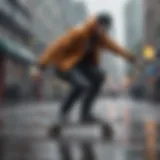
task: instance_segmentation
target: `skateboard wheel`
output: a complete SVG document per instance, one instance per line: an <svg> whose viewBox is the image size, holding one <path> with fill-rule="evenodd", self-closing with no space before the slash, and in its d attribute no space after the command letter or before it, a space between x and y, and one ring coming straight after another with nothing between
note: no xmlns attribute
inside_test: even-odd
<svg viewBox="0 0 160 160"><path fill-rule="evenodd" d="M49 131L49 136L52 138L58 138L60 135L60 126L56 125L58 126L53 125L55 126L51 127L51 129Z"/></svg>
<svg viewBox="0 0 160 160"><path fill-rule="evenodd" d="M106 140L113 140L114 135L113 128L109 125L103 125L102 127L102 131L103 139Z"/></svg>

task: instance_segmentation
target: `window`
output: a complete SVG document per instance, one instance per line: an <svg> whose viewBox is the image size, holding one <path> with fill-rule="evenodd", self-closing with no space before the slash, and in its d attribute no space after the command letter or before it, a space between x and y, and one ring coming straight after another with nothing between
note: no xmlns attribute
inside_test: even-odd
<svg viewBox="0 0 160 160"><path fill-rule="evenodd" d="M12 13L12 9L10 5L7 4L4 0L2 1L0 0L0 10L4 11L6 14L11 14Z"/></svg>
<svg viewBox="0 0 160 160"><path fill-rule="evenodd" d="M30 24L27 19L23 17L23 15L19 12L17 12L15 16L16 21L21 25L26 28L30 27Z"/></svg>
<svg viewBox="0 0 160 160"><path fill-rule="evenodd" d="M155 34L157 46L158 45L160 44L160 23L159 25L156 29Z"/></svg>
<svg viewBox="0 0 160 160"><path fill-rule="evenodd" d="M148 9L147 16L147 21L149 21L150 23L151 18L152 20L154 16L154 12L150 9L149 11Z"/></svg>

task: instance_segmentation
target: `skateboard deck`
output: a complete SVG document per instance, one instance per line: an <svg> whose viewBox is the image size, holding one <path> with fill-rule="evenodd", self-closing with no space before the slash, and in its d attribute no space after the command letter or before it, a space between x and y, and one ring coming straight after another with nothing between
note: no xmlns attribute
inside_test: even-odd
<svg viewBox="0 0 160 160"><path fill-rule="evenodd" d="M114 135L113 136L113 131L112 127L108 124L92 123L68 123L64 124L56 124L51 127L49 131L49 136L53 139L58 140L79 141L92 141L90 142L99 141L112 140Z"/></svg>

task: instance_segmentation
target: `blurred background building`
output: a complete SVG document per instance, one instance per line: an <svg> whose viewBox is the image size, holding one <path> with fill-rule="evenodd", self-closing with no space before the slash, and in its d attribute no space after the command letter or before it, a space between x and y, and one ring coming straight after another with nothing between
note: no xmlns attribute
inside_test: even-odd
<svg viewBox="0 0 160 160"><path fill-rule="evenodd" d="M149 45L152 45L154 47L159 47L160 41L160 22L159 15L160 5L159 1L155 0L149 1L150 0L146 0L144 1L145 11L145 25L144 23L145 29L144 27L145 35L145 43Z"/></svg>
<svg viewBox="0 0 160 160"><path fill-rule="evenodd" d="M1 94L5 94L6 97L11 97L12 93L15 96L20 97L20 95L24 95L27 94L29 86L30 86L30 82L28 74L28 66L23 62L27 60L26 56L30 56L32 53L30 44L30 40L34 37L31 26L32 26L32 16L29 11L27 7L20 1L14 0L1 0L0 3L0 37L2 41L6 43L6 46L7 44L9 48L4 47L9 50L10 46L14 51L15 48L14 57L12 53L8 55L7 56L7 51L2 49L4 48L1 44L1 52L3 52L1 55L1 86L3 83L3 87L1 87Z"/></svg>
<svg viewBox="0 0 160 160"><path fill-rule="evenodd" d="M125 27L125 37L126 46L130 49L134 51L138 56L140 54L138 53L143 53L143 49L147 46L152 46L154 49L159 47L159 43L160 39L159 37L159 33L160 27L159 29L160 24L159 15L159 9L160 5L158 1L156 0L151 1L147 0L128 0L124 7Z"/></svg>
<svg viewBox="0 0 160 160"><path fill-rule="evenodd" d="M28 5L33 16L33 30L38 39L42 41L46 44L51 41L55 39L68 29L74 25L78 22L84 20L82 19L86 18L87 12L85 6L83 2L75 2L72 0L50 0L42 1L38 0L34 0L32 1L28 1L27 5Z"/></svg>
<svg viewBox="0 0 160 160"><path fill-rule="evenodd" d="M137 93L143 92L143 96L145 92L145 95L149 98L153 98L158 93L155 93L155 83L158 79L156 70L157 71L159 67L159 59L160 58L156 57L157 51L159 47L160 38L159 34L160 29L159 10L160 6L159 2L155 0L151 1L147 0L128 0L124 8L125 26L125 36L126 46L136 54L136 57L142 58L141 62L143 66L143 70L137 75L134 71L134 69L129 66L125 67L127 68L127 72L131 75L135 82L132 84L136 86Z"/></svg>
<svg viewBox="0 0 160 160"><path fill-rule="evenodd" d="M15 1L10 0L6 1L7 0L1 0L0 4L1 24L1 30L2 28L1 34L7 35L11 38L17 38L17 42L18 40L27 45L27 43L32 36L33 36L31 31L31 27L32 17L27 7L24 5L19 1L13 0Z"/></svg>
<svg viewBox="0 0 160 160"><path fill-rule="evenodd" d="M71 27L85 19L87 15L87 10L83 2L76 2L72 0L48 0L44 1L36 0L0 0L0 37L6 37L9 41L9 45L13 45L16 41L17 46L19 46L17 52L25 51L25 55L27 51L28 52L38 58L43 51L46 46L49 42L54 40L66 31ZM3 67L1 65L1 70L3 70L1 77L1 85L5 84L6 87L3 87L3 93L5 96L10 96L11 91L19 90L20 93L17 93L17 97L24 96L26 101L27 94L29 98L33 96L32 92L39 92L34 95L36 96L48 98L53 96L54 89L50 87L55 80L54 80L52 69L46 73L45 77L38 82L34 79L28 78L32 76L30 76L30 69L29 65L24 64L21 59L18 59L18 56L13 58L10 54L10 56L3 56L1 59Z"/></svg>
<svg viewBox="0 0 160 160"><path fill-rule="evenodd" d="M124 7L125 28L125 38L126 46L135 53L137 57L140 57L142 52L144 41L144 9L143 0L128 0L125 6ZM126 67L128 71L126 72L131 72L131 66L128 66Z"/></svg>

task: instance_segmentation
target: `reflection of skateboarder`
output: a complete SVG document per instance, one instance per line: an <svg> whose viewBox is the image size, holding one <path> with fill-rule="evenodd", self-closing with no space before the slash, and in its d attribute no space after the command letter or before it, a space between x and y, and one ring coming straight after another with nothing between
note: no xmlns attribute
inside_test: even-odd
<svg viewBox="0 0 160 160"><path fill-rule="evenodd" d="M91 107L92 109L93 102L97 96L102 85L104 80L104 75L102 71L98 65L99 55L100 57L99 51L103 49L110 50L114 52L115 54L120 56L128 60L133 63L135 59L130 53L130 52L120 46L110 38L108 34L104 34L110 29L112 23L112 19L109 15L105 13L101 13L95 17L90 19L85 23L81 26L76 27L72 29L67 33L49 46L40 58L40 65L42 69L49 65L53 64L56 68L56 72L58 77L69 82L72 87L71 91L68 93L66 101L62 104L61 115L62 119L65 119L67 114L71 109L78 98L84 95L82 103L81 118L81 122L92 122L96 120L90 113Z"/></svg>
<svg viewBox="0 0 160 160"><path fill-rule="evenodd" d="M85 160L95 160L96 158L96 157L93 146L92 144L83 143L81 144L82 152L82 158L80 159ZM72 154L75 152L71 152L71 148L69 148L70 145L66 143L60 143L59 145L59 149L61 157L62 160L70 160L74 159L72 157Z"/></svg>

